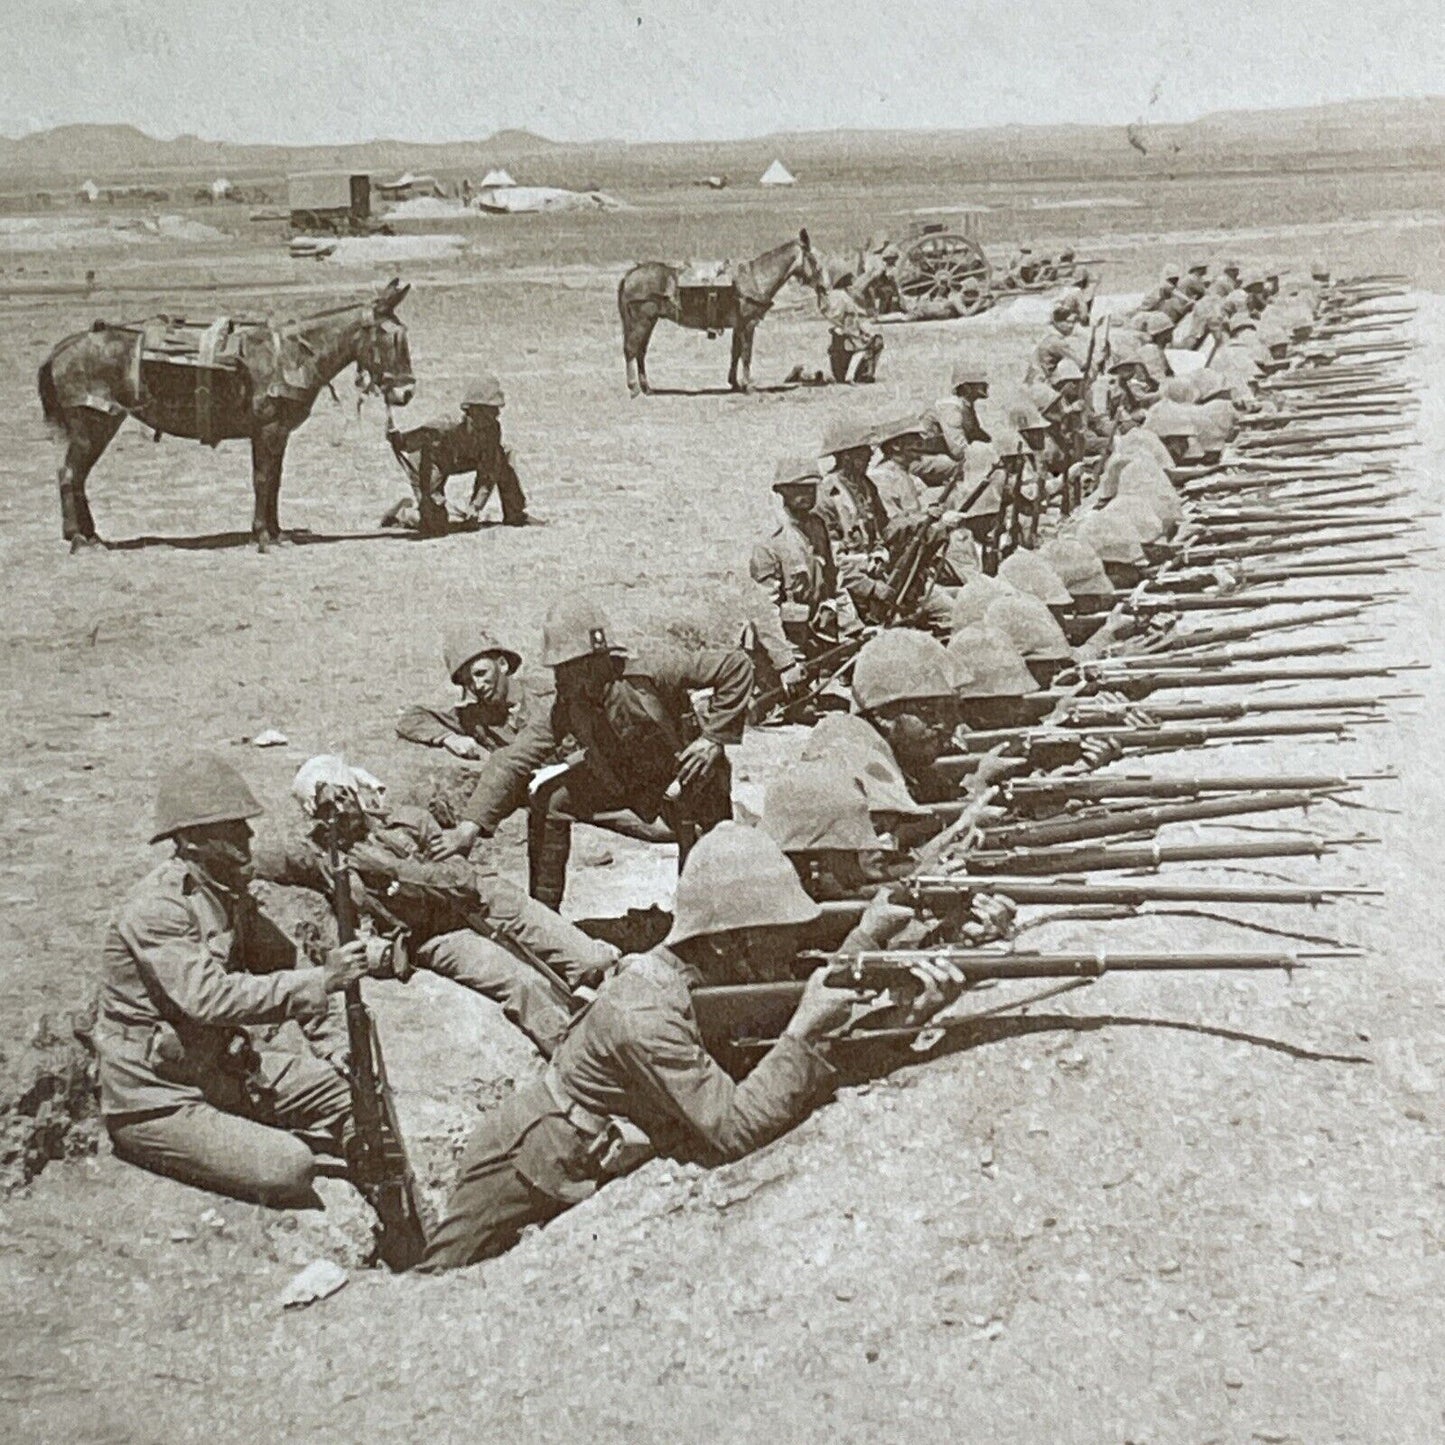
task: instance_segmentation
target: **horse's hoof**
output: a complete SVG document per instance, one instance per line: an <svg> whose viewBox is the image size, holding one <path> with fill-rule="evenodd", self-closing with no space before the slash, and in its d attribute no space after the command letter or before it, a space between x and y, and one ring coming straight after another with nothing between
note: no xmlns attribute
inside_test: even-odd
<svg viewBox="0 0 1445 1445"><path fill-rule="evenodd" d="M97 549L104 549L108 546L101 538L94 534L85 535L77 534L69 538L69 550L72 555L85 551Z"/></svg>

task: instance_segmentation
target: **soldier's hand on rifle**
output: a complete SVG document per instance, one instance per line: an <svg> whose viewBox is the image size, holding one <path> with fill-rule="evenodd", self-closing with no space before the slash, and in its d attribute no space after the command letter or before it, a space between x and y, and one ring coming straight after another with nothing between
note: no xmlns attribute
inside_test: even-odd
<svg viewBox="0 0 1445 1445"><path fill-rule="evenodd" d="M781 686L787 694L792 695L802 690L807 681L807 672L802 663L795 663L781 671L779 677Z"/></svg>
<svg viewBox="0 0 1445 1445"><path fill-rule="evenodd" d="M684 788L698 782L710 772L722 758L724 750L721 744L706 737L699 737L687 745L678 757L677 781Z"/></svg>
<svg viewBox="0 0 1445 1445"><path fill-rule="evenodd" d="M815 1041L844 1027L852 1021L856 1009L868 1001L868 994L855 989L835 987L828 982L829 966L824 964L814 971L806 981L803 993L785 1032L805 1042Z"/></svg>
<svg viewBox="0 0 1445 1445"><path fill-rule="evenodd" d="M1124 693L1111 690L1102 690L1096 695L1097 699L1121 710L1120 716L1123 723L1136 728L1150 728L1158 726L1158 720L1144 708L1133 705L1130 700Z"/></svg>
<svg viewBox="0 0 1445 1445"><path fill-rule="evenodd" d="M1012 900L988 893L978 893L973 896L970 907L970 921L964 925L961 931L966 942L978 944L1007 939L1012 936L1016 919L1017 907Z"/></svg>
<svg viewBox="0 0 1445 1445"><path fill-rule="evenodd" d="M1082 761L1091 768L1097 768L1118 760L1123 756L1123 747L1117 739L1086 736L1081 740L1080 753Z"/></svg>
<svg viewBox="0 0 1445 1445"><path fill-rule="evenodd" d="M908 1002L904 1013L896 1026L907 1028L915 1027L925 1022L958 997L966 985L965 976L954 964L944 959L931 958L912 965L910 972L919 985L919 990Z"/></svg>
<svg viewBox="0 0 1445 1445"><path fill-rule="evenodd" d="M475 823L463 822L453 828L443 830L429 840L427 846L427 858L431 861L442 861L453 857L467 855L480 833L480 829Z"/></svg>
<svg viewBox="0 0 1445 1445"><path fill-rule="evenodd" d="M329 951L322 966L325 977L325 988L328 993L339 992L366 977L373 977L388 972L391 966L391 942L374 934L338 946Z"/></svg>
<svg viewBox="0 0 1445 1445"><path fill-rule="evenodd" d="M453 755L464 760L481 760L485 755L480 745L474 738L461 734L447 734L441 745Z"/></svg>
<svg viewBox="0 0 1445 1445"><path fill-rule="evenodd" d="M914 920L915 914L909 908L892 902L886 889L879 889L867 904L857 926L857 931L863 933L879 948L884 947Z"/></svg>

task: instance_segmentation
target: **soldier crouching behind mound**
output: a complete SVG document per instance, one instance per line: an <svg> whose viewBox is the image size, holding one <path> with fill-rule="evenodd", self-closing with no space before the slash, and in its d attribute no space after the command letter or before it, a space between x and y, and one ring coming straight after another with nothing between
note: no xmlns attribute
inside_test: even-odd
<svg viewBox="0 0 1445 1445"><path fill-rule="evenodd" d="M106 934L96 1040L103 1112L118 1158L202 1188L274 1206L297 1207L319 1203L313 1189L316 1151L342 1156L351 1124L350 1088L342 1069L344 1041L325 1034L330 997L357 980L390 970L390 946L381 938L359 939L328 951L319 967L298 966L296 946L257 906L248 891L252 873L250 819L263 811L243 779L224 760L201 756L170 772L159 791L152 842L173 841L175 853L139 883L117 912ZM291 1020L301 1025L310 1047L290 1051L257 1029Z"/></svg>
<svg viewBox="0 0 1445 1445"><path fill-rule="evenodd" d="M471 380L462 396L460 421L439 420L407 431L388 430L387 438L411 480L413 496L401 500L385 514L380 525L418 529L422 536L444 536L451 525L475 524L494 489L501 499L503 525L524 526L539 520L528 516L526 500L508 448L502 442L500 412L506 400L498 378L489 374ZM473 472L472 492L466 506L450 514L445 497L445 484L451 476Z"/></svg>
<svg viewBox="0 0 1445 1445"><path fill-rule="evenodd" d="M655 1153L712 1164L738 1159L797 1125L830 1093L837 1075L826 1057L827 1039L846 1030L861 994L829 985L824 967L813 971L784 1033L741 1083L735 1082L705 1050L689 994L699 985L756 982L758 958L790 958L798 946L800 926L817 920L820 910L802 889L792 864L765 833L733 822L721 822L690 851L677 885L674 925L663 944L645 954L624 959L573 1024L542 1079L521 1089L482 1120L462 1156L458 1182L421 1268L434 1271L469 1265L507 1251L527 1225L547 1222ZM898 929L900 911L883 899L871 906L842 947L845 952L879 948Z"/></svg>

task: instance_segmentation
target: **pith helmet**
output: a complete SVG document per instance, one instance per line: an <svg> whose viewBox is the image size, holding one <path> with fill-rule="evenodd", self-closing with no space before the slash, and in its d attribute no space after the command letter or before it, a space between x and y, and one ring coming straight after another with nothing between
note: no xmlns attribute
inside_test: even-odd
<svg viewBox="0 0 1445 1445"><path fill-rule="evenodd" d="M463 408L480 406L501 408L505 402L505 397L499 380L494 374L486 373L473 378L466 384L460 404Z"/></svg>
<svg viewBox="0 0 1445 1445"><path fill-rule="evenodd" d="M1142 543L1154 543L1164 540L1170 528L1151 505L1145 496L1122 493L1106 504L1102 512L1124 522L1133 529Z"/></svg>
<svg viewBox="0 0 1445 1445"><path fill-rule="evenodd" d="M1150 311L1141 316L1140 327L1144 334L1156 340L1161 337L1166 335L1173 331L1175 323L1167 314L1159 311Z"/></svg>
<svg viewBox="0 0 1445 1445"><path fill-rule="evenodd" d="M872 439L878 445L912 436L921 438L927 434L927 425L919 415L910 415L893 419L880 424L873 430Z"/></svg>
<svg viewBox="0 0 1445 1445"><path fill-rule="evenodd" d="M1192 407L1165 400L1157 403L1149 409L1144 421L1144 427L1162 440L1172 438L1181 438L1197 434L1197 429L1192 413Z"/></svg>
<svg viewBox="0 0 1445 1445"><path fill-rule="evenodd" d="M957 669L944 646L926 632L895 626L870 639L858 653L850 689L858 711L867 714L895 702L949 699L955 695L958 684Z"/></svg>
<svg viewBox="0 0 1445 1445"><path fill-rule="evenodd" d="M542 662L544 666L553 667L597 653L607 653L615 650L610 640L611 630L609 620L601 608L589 596L572 594L553 604L546 617L543 633Z"/></svg>
<svg viewBox="0 0 1445 1445"><path fill-rule="evenodd" d="M485 655L496 655L502 660L509 673L515 673L523 663L519 653L504 646L486 629L478 627L449 629L444 641L443 656L448 675L453 682L461 685L465 671L474 660Z"/></svg>
<svg viewBox="0 0 1445 1445"><path fill-rule="evenodd" d="M958 360L952 367L950 385L954 391L964 386L989 386L989 379L985 370L976 364Z"/></svg>
<svg viewBox="0 0 1445 1445"><path fill-rule="evenodd" d="M1000 565L997 575L1016 589L1033 595L1050 607L1065 607L1072 604L1072 596L1056 572L1034 552L1021 548L1009 555Z"/></svg>
<svg viewBox="0 0 1445 1445"><path fill-rule="evenodd" d="M694 938L740 929L805 924L820 917L820 910L803 890L791 863L771 837L757 829L726 820L707 833L691 850L679 878L675 896L674 921L666 940L670 946Z"/></svg>
<svg viewBox="0 0 1445 1445"><path fill-rule="evenodd" d="M825 431L822 446L822 455L836 456L842 452L859 448L871 448L873 440L873 429L856 421L844 419L830 424Z"/></svg>
<svg viewBox="0 0 1445 1445"><path fill-rule="evenodd" d="M1039 548L1039 555L1057 573L1073 598L1102 595L1113 595L1115 589L1108 577L1098 553L1082 540L1056 537Z"/></svg>
<svg viewBox="0 0 1445 1445"><path fill-rule="evenodd" d="M1048 425L1046 418L1029 397L1020 396L1013 399L1006 413L1008 425L1021 433L1032 430L1046 430Z"/></svg>
<svg viewBox="0 0 1445 1445"><path fill-rule="evenodd" d="M803 762L822 761L854 778L863 789L870 814L879 815L924 816L930 810L915 803L908 793L906 783L885 740L871 724L856 714L829 712L816 724L804 742L800 757Z"/></svg>
<svg viewBox="0 0 1445 1445"><path fill-rule="evenodd" d="M1016 589L1003 579L979 573L971 575L955 597L951 618L951 628L955 631L984 619L990 607L1001 598L1017 594Z"/></svg>
<svg viewBox="0 0 1445 1445"><path fill-rule="evenodd" d="M1070 659L1072 654L1067 638L1047 606L1035 597L1010 590L1006 595L999 596L988 609L984 619L986 626L1006 634L1017 651L1026 661L1064 661Z"/></svg>
<svg viewBox="0 0 1445 1445"><path fill-rule="evenodd" d="M959 688L959 696L965 699L1016 698L1038 691L1038 684L1007 633L986 623L975 623L959 631L949 642L948 651L971 673L971 681Z"/></svg>
<svg viewBox="0 0 1445 1445"><path fill-rule="evenodd" d="M822 480L821 470L815 459L798 457L781 460L776 466L772 490L777 491L789 486L817 486Z"/></svg>
<svg viewBox="0 0 1445 1445"><path fill-rule="evenodd" d="M863 785L846 770L819 760L799 763L777 776L765 792L760 827L786 853L825 851L873 852L884 846L873 827Z"/></svg>
<svg viewBox="0 0 1445 1445"><path fill-rule="evenodd" d="M1086 512L1074 526L1074 534L1094 550L1103 562L1138 567L1143 565L1146 560L1137 531L1122 518L1113 516L1105 509Z"/></svg>
<svg viewBox="0 0 1445 1445"><path fill-rule="evenodd" d="M1029 449L1018 431L1009 426L997 429L992 435L992 443L1000 459L1029 455Z"/></svg>
<svg viewBox="0 0 1445 1445"><path fill-rule="evenodd" d="M1085 380L1085 373L1078 363L1069 357L1063 357L1058 362L1050 376L1055 387L1061 382L1080 381Z"/></svg>
<svg viewBox="0 0 1445 1445"><path fill-rule="evenodd" d="M158 788L151 843L159 842L184 829L252 818L261 814L263 809L239 772L227 762L214 755L200 753L167 772Z"/></svg>

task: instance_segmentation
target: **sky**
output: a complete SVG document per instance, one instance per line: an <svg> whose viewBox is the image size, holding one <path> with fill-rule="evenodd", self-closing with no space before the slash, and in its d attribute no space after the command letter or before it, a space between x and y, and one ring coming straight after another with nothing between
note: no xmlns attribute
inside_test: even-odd
<svg viewBox="0 0 1445 1445"><path fill-rule="evenodd" d="M420 141L480 138L502 128L525 128L558 140L706 140L835 128L970 128L1002 124L1169 122L1224 109L1258 109L1380 96L1445 94L1445 12L1438 0L1051 0L718 0L708 3L644 0L152 0L16 0L5 19L10 60L0 95L0 133L12 136L71 122L129 122L154 135L276 143L335 143L379 137Z"/></svg>

